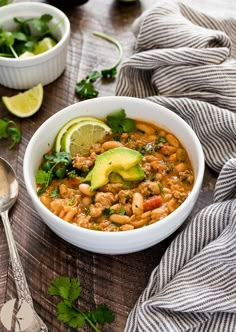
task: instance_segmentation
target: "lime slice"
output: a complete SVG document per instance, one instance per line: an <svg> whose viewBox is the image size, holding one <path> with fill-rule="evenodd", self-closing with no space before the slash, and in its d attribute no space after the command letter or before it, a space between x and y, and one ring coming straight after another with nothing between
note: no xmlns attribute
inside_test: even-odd
<svg viewBox="0 0 236 332"><path fill-rule="evenodd" d="M71 126L83 121L90 120L96 122L104 123L102 121L92 117L86 116L79 116L81 117L77 117L70 120L59 130L55 139L55 141L54 148L56 152L60 152L61 148L61 143L63 135L64 135Z"/></svg>
<svg viewBox="0 0 236 332"><path fill-rule="evenodd" d="M54 47L56 45L56 41L53 39L49 37L47 37L43 38L41 41L40 40L37 44L35 48L33 53L36 55L43 53Z"/></svg>
<svg viewBox="0 0 236 332"><path fill-rule="evenodd" d="M111 132L111 129L103 122L91 120L86 120L88 121L83 121L71 126L68 130L64 135L61 142L61 149L71 154L72 156L78 153L82 155L86 155L88 154L92 144L98 143L100 141L108 134Z"/></svg>
<svg viewBox="0 0 236 332"><path fill-rule="evenodd" d="M28 117L34 114L38 111L42 104L43 98L43 87L41 83L36 86L22 93L20 93L11 97L4 96L3 95L2 100L7 110L18 117L23 118Z"/></svg>

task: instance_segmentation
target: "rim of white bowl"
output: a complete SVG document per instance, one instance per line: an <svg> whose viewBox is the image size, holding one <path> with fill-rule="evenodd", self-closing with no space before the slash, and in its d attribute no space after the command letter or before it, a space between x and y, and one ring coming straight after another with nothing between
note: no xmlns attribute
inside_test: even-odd
<svg viewBox="0 0 236 332"><path fill-rule="evenodd" d="M36 131L29 142L25 152L23 166L24 180L30 197L35 203L40 205L40 206L49 217L53 218L53 222L62 223L64 228L76 232L80 232L85 235L88 234L95 237L102 238L111 237L119 239L134 236L140 233L146 233L159 228L161 225L166 224L178 214L185 210L186 205L190 202L195 195L199 193L202 184L205 168L205 159L201 144L197 136L190 126L177 114L164 106L156 104L157 108L165 110L165 112L171 112L173 117L175 117L191 135L197 150L199 162L198 173L194 183L193 189L183 203L174 211L166 217L148 226L135 229L131 231L115 232L107 232L88 229L77 226L69 223L60 218L55 215L41 203L33 186L29 180L27 173L30 169L30 158L32 147L35 146L41 127L55 120L62 112L66 113L70 107L78 103L75 103L66 107L53 115L44 122ZM140 99L135 97L117 96L109 96L105 97L100 97L96 99L98 101L104 99L114 99L114 105L118 97L120 100L131 99L139 100L139 102L147 105L150 103L155 104L154 102L144 99ZM94 103L94 100L87 100L79 102L80 103L88 103L86 104Z"/></svg>
<svg viewBox="0 0 236 332"><path fill-rule="evenodd" d="M42 53L29 58L21 59L15 58L0 57L0 66L4 66L4 65L8 66L19 67L19 62L21 65L20 67L25 67L30 66L36 63L40 60L40 64L44 58L45 62L54 55L64 44L70 36L70 22L68 18L64 12L57 8L49 4L38 2L23 2L15 3L16 2L8 4L10 5L0 7L0 17L6 12L12 11L16 10L16 17L17 15L17 8L27 8L27 6L32 7L30 8L35 8L36 12L35 16L37 16L37 8L45 8L45 14L47 10L51 11L48 13L51 14L55 20L55 18L52 13L56 13L60 17L59 20L63 19L62 25L64 23L65 28L62 32L62 36L60 40L50 49ZM1 18L0 20L0 27L1 25Z"/></svg>

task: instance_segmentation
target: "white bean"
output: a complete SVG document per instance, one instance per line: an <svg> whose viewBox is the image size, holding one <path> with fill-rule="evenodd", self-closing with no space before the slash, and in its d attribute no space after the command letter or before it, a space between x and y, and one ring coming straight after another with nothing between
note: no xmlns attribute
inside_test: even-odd
<svg viewBox="0 0 236 332"><path fill-rule="evenodd" d="M79 185L79 189L81 192L83 194L87 196L92 196L96 193L90 190L90 186L87 184L83 183Z"/></svg>
<svg viewBox="0 0 236 332"><path fill-rule="evenodd" d="M170 134L168 134L167 133L166 138L169 144L173 146L178 148L179 146L179 142L176 137Z"/></svg>
<svg viewBox="0 0 236 332"><path fill-rule="evenodd" d="M132 210L135 215L141 215L143 212L143 196L139 193L138 192L133 194L132 206Z"/></svg>
<svg viewBox="0 0 236 332"><path fill-rule="evenodd" d="M109 219L110 219L111 222L115 222L123 225L125 224L129 224L130 222L130 217L129 217L125 215L116 214L112 214Z"/></svg>
<svg viewBox="0 0 236 332"><path fill-rule="evenodd" d="M155 133L155 129L152 127L144 123L137 123L136 126L136 128L144 132L149 135L154 135Z"/></svg>
<svg viewBox="0 0 236 332"><path fill-rule="evenodd" d="M103 143L102 147L104 151L105 151L119 147L122 147L123 145L123 144L117 141L108 141L104 143Z"/></svg>

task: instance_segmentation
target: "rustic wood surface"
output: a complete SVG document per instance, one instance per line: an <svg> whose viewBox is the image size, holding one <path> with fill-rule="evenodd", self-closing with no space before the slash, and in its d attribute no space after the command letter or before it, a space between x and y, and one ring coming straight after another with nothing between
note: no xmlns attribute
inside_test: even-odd
<svg viewBox="0 0 236 332"><path fill-rule="evenodd" d="M42 109L29 119L20 120L6 111L2 103L0 103L0 117L7 117L18 123L22 130L23 136L21 144L14 150L8 150L9 142L5 140L0 140L0 155L9 161L16 170L20 185L20 191L18 201L12 209L10 214L14 235L35 305L36 309L52 332L65 331L72 331L57 321L55 308L57 301L47 294L47 288L54 277L60 275L77 276L81 280L82 288L82 294L79 304L82 308L90 308L99 303L105 303L114 311L116 318L113 324L105 326L103 331L116 332L123 331L128 314L147 282L151 272L158 262L175 234L164 241L146 250L134 254L113 256L90 253L67 243L52 232L43 222L34 209L25 188L23 177L22 167L25 150L30 139L38 127L52 115L68 105L79 101L74 92L75 83L92 70L106 67L113 63L115 58L115 50L112 45L94 36L93 31L100 31L114 36L123 44L125 59L133 52L134 38L131 28L132 22L147 8L159 1L147 0L141 0L131 4L125 4L116 0L89 0L86 4L64 10L71 22L71 36L66 69L62 76L51 84L45 87L45 94ZM3 227L0 222L0 308L8 300L17 296ZM232 0L184 0L183 2L213 15L233 15L236 11L236 2ZM217 174L206 168L205 177L200 196L194 209L186 222L201 209L212 202L213 192ZM101 82L98 87L101 96L114 95L116 81L105 84ZM13 95L15 91L0 86L0 95ZM5 331L0 322L0 332Z"/></svg>

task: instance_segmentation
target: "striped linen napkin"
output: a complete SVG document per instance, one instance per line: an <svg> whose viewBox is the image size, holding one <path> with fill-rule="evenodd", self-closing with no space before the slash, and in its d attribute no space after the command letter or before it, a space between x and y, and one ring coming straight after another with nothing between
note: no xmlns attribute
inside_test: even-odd
<svg viewBox="0 0 236 332"><path fill-rule="evenodd" d="M137 36L136 45L136 53L123 63L117 81L116 94L145 98L171 109L182 117L194 129L202 144L207 164L219 173L214 194L214 203L200 211L180 234L174 240L165 253L160 263L153 271L148 284L130 314L125 328L125 332L183 332L236 332L236 59L236 19L217 19L198 12L180 3L165 2L142 15L134 25Z"/></svg>

